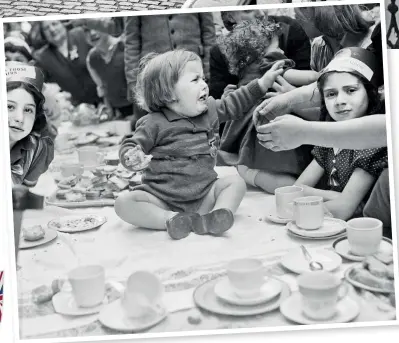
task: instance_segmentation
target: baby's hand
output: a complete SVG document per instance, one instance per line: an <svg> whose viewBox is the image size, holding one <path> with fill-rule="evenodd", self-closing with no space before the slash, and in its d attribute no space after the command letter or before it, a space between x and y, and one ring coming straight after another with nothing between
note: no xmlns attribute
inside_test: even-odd
<svg viewBox="0 0 399 343"><path fill-rule="evenodd" d="M146 168L151 160L152 159L152 155L147 155L143 152L139 146L135 146L134 148L128 150L123 156L125 163L126 166L134 171L139 171Z"/></svg>
<svg viewBox="0 0 399 343"><path fill-rule="evenodd" d="M283 66L284 68L285 61L277 61L258 81L259 85L261 89L264 93L266 93L268 89L272 87L277 77L283 73L284 71Z"/></svg>

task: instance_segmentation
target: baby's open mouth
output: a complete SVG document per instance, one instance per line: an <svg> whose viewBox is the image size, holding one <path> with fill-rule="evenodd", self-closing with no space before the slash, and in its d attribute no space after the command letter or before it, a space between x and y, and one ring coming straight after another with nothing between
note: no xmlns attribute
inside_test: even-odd
<svg viewBox="0 0 399 343"><path fill-rule="evenodd" d="M207 95L206 94L202 95L199 99L201 101L205 101L207 99Z"/></svg>

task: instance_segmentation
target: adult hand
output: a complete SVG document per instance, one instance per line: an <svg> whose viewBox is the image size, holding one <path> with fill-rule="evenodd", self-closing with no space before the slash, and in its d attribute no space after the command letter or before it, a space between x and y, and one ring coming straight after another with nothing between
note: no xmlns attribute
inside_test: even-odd
<svg viewBox="0 0 399 343"><path fill-rule="evenodd" d="M274 83L272 87L275 91L276 92L267 92L265 97L268 98L269 98L282 94L286 93L296 88L296 87L292 85L287 81L285 79L283 76L279 75Z"/></svg>
<svg viewBox="0 0 399 343"><path fill-rule="evenodd" d="M304 144L305 129L308 122L292 115L284 115L275 119L268 124L262 125L256 127L258 133L257 136L260 144L266 148L275 151L292 150Z"/></svg>
<svg viewBox="0 0 399 343"><path fill-rule="evenodd" d="M278 117L291 112L288 99L287 98L287 94L281 94L264 100L254 111L253 116L253 120L256 127L257 127Z"/></svg>

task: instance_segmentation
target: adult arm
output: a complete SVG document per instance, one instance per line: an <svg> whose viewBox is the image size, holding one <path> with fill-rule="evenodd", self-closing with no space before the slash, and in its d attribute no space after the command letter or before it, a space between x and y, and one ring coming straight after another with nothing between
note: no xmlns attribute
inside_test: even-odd
<svg viewBox="0 0 399 343"><path fill-rule="evenodd" d="M91 56L93 52L93 48L89 53L86 59L87 68L91 77L95 83L97 87L97 93L100 98L103 97L104 97L104 92L103 83L100 77L93 67L91 65Z"/></svg>
<svg viewBox="0 0 399 343"><path fill-rule="evenodd" d="M306 121L291 115L287 115L276 118L273 122L263 125L257 127L259 141L265 147L274 151L290 150L298 147L302 145L313 145L325 147L332 147L344 149L356 149L360 150L383 147L387 147L386 124L386 117L382 114L377 114L340 122L326 122Z"/></svg>
<svg viewBox="0 0 399 343"><path fill-rule="evenodd" d="M198 16L199 16L201 35L201 39L204 50L203 60L204 70L204 74L209 81L210 75L210 50L214 45L216 41L216 37L215 26L212 13L199 13Z"/></svg>
<svg viewBox="0 0 399 343"><path fill-rule="evenodd" d="M127 97L129 101L134 102L134 91L137 79L137 68L138 68L141 55L141 38L140 17L134 16L124 17L125 41L125 52L124 56L125 66L125 72L128 90Z"/></svg>
<svg viewBox="0 0 399 343"><path fill-rule="evenodd" d="M284 74L284 79L289 83L292 85L297 87L311 84L317 81L318 77L319 77L319 73L316 72L311 70L307 70L289 69Z"/></svg>
<svg viewBox="0 0 399 343"><path fill-rule="evenodd" d="M269 99L264 100L254 111L254 120L255 124L260 123L263 116L269 121L285 114L292 113L296 113L307 120L312 120L313 118L306 115L307 112L302 110L309 108L312 108L320 106L320 95L315 82L314 83L294 89L286 93L278 95Z"/></svg>

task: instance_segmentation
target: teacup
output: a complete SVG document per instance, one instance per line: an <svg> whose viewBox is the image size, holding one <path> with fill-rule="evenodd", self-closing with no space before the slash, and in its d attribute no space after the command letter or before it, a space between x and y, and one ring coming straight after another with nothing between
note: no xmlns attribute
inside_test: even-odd
<svg viewBox="0 0 399 343"><path fill-rule="evenodd" d="M356 255L363 256L371 255L379 251L383 233L383 226L381 221L377 219L373 218L364 217L362 218L358 218L352 219L347 222L347 226L346 231L351 253Z"/></svg>
<svg viewBox="0 0 399 343"><path fill-rule="evenodd" d="M80 176L83 174L84 170L83 164L79 163L61 163L59 169L60 167L60 173L62 177L69 177L74 175L76 176Z"/></svg>
<svg viewBox="0 0 399 343"><path fill-rule="evenodd" d="M332 318L336 313L338 304L348 293L349 289L347 284L342 284L340 279L332 273L325 271L313 271L311 272L307 272L298 276L297 281L302 298L302 311L308 318L316 320L326 320Z"/></svg>
<svg viewBox="0 0 399 343"><path fill-rule="evenodd" d="M156 275L146 271L138 271L132 274L131 274L127 281L127 284L121 299L121 305L127 317L132 318L139 318L150 314L157 310L154 308L159 304L162 298L164 289L162 283Z"/></svg>
<svg viewBox="0 0 399 343"><path fill-rule="evenodd" d="M321 227L323 223L324 217L324 207L323 198L319 196L307 196L294 199L293 204L293 218L297 226L302 229L307 230L315 230Z"/></svg>
<svg viewBox="0 0 399 343"><path fill-rule="evenodd" d="M104 155L97 146L86 146L78 149L78 153L79 161L84 167L86 169L93 169L103 163L104 157Z"/></svg>
<svg viewBox="0 0 399 343"><path fill-rule="evenodd" d="M72 293L76 303L80 307L93 307L99 305L104 301L105 293L105 272L103 267L98 265L87 265L78 267L70 271L68 275L68 279L72 289Z"/></svg>
<svg viewBox="0 0 399 343"><path fill-rule="evenodd" d="M299 186L288 186L284 187L280 187L275 190L276 213L278 217L286 219L292 219L293 217L292 202L297 198L304 196L304 189Z"/></svg>
<svg viewBox="0 0 399 343"><path fill-rule="evenodd" d="M227 267L227 275L231 286L234 292L238 297L245 298L250 298L258 296L260 292L262 286L265 282L264 269L262 262L260 260L252 258L245 258L241 259L238 259L230 262Z"/></svg>

